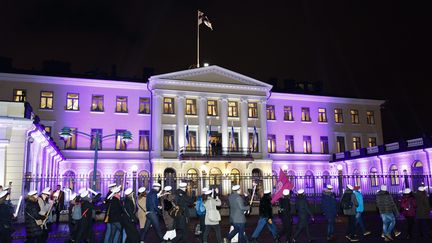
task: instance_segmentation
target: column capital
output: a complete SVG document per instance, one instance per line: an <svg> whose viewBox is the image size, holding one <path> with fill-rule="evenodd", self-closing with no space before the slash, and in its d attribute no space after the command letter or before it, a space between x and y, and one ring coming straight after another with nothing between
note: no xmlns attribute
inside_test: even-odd
<svg viewBox="0 0 432 243"><path fill-rule="evenodd" d="M185 98L185 96L183 95L178 95L175 97L179 100L184 100Z"/></svg>
<svg viewBox="0 0 432 243"><path fill-rule="evenodd" d="M247 97L241 97L240 102L243 103L248 103L248 101Z"/></svg>
<svg viewBox="0 0 432 243"><path fill-rule="evenodd" d="M267 102L267 98L263 97L264 98L260 98L260 102L263 104L266 104Z"/></svg>
<svg viewBox="0 0 432 243"><path fill-rule="evenodd" d="M199 99L201 101L206 101L207 99L208 98L204 96L200 96Z"/></svg>
<svg viewBox="0 0 432 243"><path fill-rule="evenodd" d="M223 102L227 102L228 101L228 97L226 96L222 96L221 98L220 96L220 101Z"/></svg>

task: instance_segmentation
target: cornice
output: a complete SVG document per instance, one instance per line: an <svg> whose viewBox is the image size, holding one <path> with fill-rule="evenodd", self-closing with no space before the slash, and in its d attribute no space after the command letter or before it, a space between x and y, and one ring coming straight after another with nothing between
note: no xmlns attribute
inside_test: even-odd
<svg viewBox="0 0 432 243"><path fill-rule="evenodd" d="M286 93L272 93L270 100L274 99L278 99L296 101L322 102L323 103L334 103L349 104L370 105L379 106L381 105L385 102L384 100L364 99L340 97L322 96L314 95L294 94Z"/></svg>

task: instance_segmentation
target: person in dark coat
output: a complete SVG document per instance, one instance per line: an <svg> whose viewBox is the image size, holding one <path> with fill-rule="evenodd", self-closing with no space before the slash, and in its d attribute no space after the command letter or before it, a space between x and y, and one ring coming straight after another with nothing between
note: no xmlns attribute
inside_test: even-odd
<svg viewBox="0 0 432 243"><path fill-rule="evenodd" d="M136 200L134 197L134 194L132 188L130 188L126 190L125 191L124 209L124 213L122 216L122 225L124 230L123 233L123 242L133 243L141 241L140 240L139 233L136 227L138 220L135 215L137 211Z"/></svg>
<svg viewBox="0 0 432 243"><path fill-rule="evenodd" d="M416 213L416 217L418 225L420 236L422 238L426 237L426 238L430 237L429 232L428 220L430 219L430 209L431 209L428 201L428 197L425 186L420 186L415 194L416 206L417 206Z"/></svg>
<svg viewBox="0 0 432 243"><path fill-rule="evenodd" d="M332 191L333 187L332 185L328 184L324 190L322 194L321 203L322 210L327 221L327 240L333 240L335 239L334 234L334 229L337 213L337 201L335 197L335 195Z"/></svg>
<svg viewBox="0 0 432 243"><path fill-rule="evenodd" d="M79 206L79 215L81 215L81 206L79 201L78 203L78 195L74 193L70 196L70 200L68 210L68 219L69 233L70 239L73 239L75 237L77 228L78 228L78 224L79 220L78 220L73 217L75 209L77 211Z"/></svg>
<svg viewBox="0 0 432 243"><path fill-rule="evenodd" d="M246 221L245 212L250 211L250 206L245 206L245 201L241 195L240 197L241 190L239 185L233 185L232 188L232 192L229 196L228 199L230 211L229 212L229 219L234 229L228 233L227 238L228 243L230 243L233 237L238 233L238 243L242 243L246 241L245 228Z"/></svg>
<svg viewBox="0 0 432 243"><path fill-rule="evenodd" d="M314 218L312 213L310 209L310 207L305 195L304 194L304 189L301 189L297 191L297 196L295 206L299 219L299 223L298 223L296 232L293 239L292 240L293 242L297 242L300 235L303 231L306 231L307 238L310 243L312 240L312 238L309 231L309 216L314 222Z"/></svg>
<svg viewBox="0 0 432 243"><path fill-rule="evenodd" d="M26 204L25 205L25 223L27 243L38 243L43 242L42 239L43 230L41 226L42 222L46 217L39 214L40 208L38 202L38 196L37 191L30 191L27 196L25 200Z"/></svg>
<svg viewBox="0 0 432 243"><path fill-rule="evenodd" d="M7 191L1 191L0 194L0 216L1 214L0 221L0 242L8 243L12 243L12 235L13 231L12 226L12 222L15 217L14 214L14 209L10 201L9 196L9 192Z"/></svg>
<svg viewBox="0 0 432 243"><path fill-rule="evenodd" d="M406 238L407 240L412 239L413 235L413 228L415 221L416 212L417 204L416 206L416 201L413 194L412 193L411 189L407 188L403 191L403 196L400 203L400 210L401 214L405 217L407 226L407 234Z"/></svg>
<svg viewBox="0 0 432 243"><path fill-rule="evenodd" d="M123 209L120 200L120 192L121 190L120 185L112 190L112 192L109 198L111 198L109 214L108 215L108 223L111 224L111 232L109 236L109 241L107 242L118 242L120 239L121 234L122 230L121 223Z"/></svg>
<svg viewBox="0 0 432 243"><path fill-rule="evenodd" d="M116 187L116 183L112 183L108 185L108 192L103 202L104 205L106 210L105 213L104 221L106 224L106 228L104 238L104 243L108 243L109 237L111 233L111 224L108 223L108 217L110 209L110 202L112 201L107 198L111 195L113 189Z"/></svg>
<svg viewBox="0 0 432 243"><path fill-rule="evenodd" d="M399 212L393 199L389 192L387 191L387 187L386 185L382 185L380 191L377 192L376 200L376 204L377 206L383 222L383 232L385 240L386 241L391 241L393 240L392 235L391 235L396 223L396 218L399 214Z"/></svg>
<svg viewBox="0 0 432 243"><path fill-rule="evenodd" d="M271 191L269 190L265 190L263 196L260 201L259 210L259 218L256 229L255 230L252 235L252 241L257 243L257 239L265 226L267 226L271 232L276 242L279 242L279 237L277 231L277 229L273 221L273 217L271 200Z"/></svg>
<svg viewBox="0 0 432 243"><path fill-rule="evenodd" d="M190 242L189 241L189 234L188 230L189 218L190 217L189 212L189 207L194 203L193 199L189 196L187 195L186 191L187 183L183 182L179 184L179 188L175 192L175 200L176 204L179 208L179 212L176 217L175 220L176 229L177 231L176 238L174 238L172 242L175 243L180 241L181 240L186 243Z"/></svg>
<svg viewBox="0 0 432 243"><path fill-rule="evenodd" d="M346 189L343 194L342 197L341 201L341 205L344 215L347 216L348 220L348 226L346 234L346 238L350 241L353 242L360 241L355 237L356 229L355 220L356 210L359 205L355 195L353 192L353 188L354 189L352 185L347 185Z"/></svg>
<svg viewBox="0 0 432 243"><path fill-rule="evenodd" d="M61 186L59 185L57 185L57 189L56 190L53 194L52 196L52 200L54 200L54 211L56 215L56 224L59 224L60 212L64 209L65 205L64 207L65 194L64 191L61 190Z"/></svg>
<svg viewBox="0 0 432 243"><path fill-rule="evenodd" d="M290 196L290 192L288 189L284 189L283 191L283 195L284 196L279 199L279 208L280 206L279 213L280 217L282 221L283 227L281 231L279 232L279 236L286 235L286 242L289 243L291 242L292 228L292 222L291 207Z"/></svg>
<svg viewBox="0 0 432 243"><path fill-rule="evenodd" d="M89 191L85 191L80 194L81 202L81 218L78 223L77 232L75 236L75 242L79 243L83 241L89 242L93 242L94 238L93 231L93 223L94 205L93 205L89 196Z"/></svg>
<svg viewBox="0 0 432 243"><path fill-rule="evenodd" d="M158 215L160 214L159 206L158 193L161 187L162 186L158 183L154 183L151 191L147 194L146 203L146 209L147 213L146 218L146 222L143 230L141 236L141 241L145 241L145 237L152 226L154 230L155 230L159 240L159 242L163 242L163 235L161 231L159 219Z"/></svg>

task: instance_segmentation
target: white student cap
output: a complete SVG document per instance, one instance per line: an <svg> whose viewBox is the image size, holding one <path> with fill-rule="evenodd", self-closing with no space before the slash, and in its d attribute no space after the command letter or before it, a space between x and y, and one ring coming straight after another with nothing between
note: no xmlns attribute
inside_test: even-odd
<svg viewBox="0 0 432 243"><path fill-rule="evenodd" d="M26 195L31 196L35 195L39 192L37 190L33 190L27 193L29 194Z"/></svg>
<svg viewBox="0 0 432 243"><path fill-rule="evenodd" d="M290 191L288 189L284 189L283 191L283 195L286 196L290 194Z"/></svg>
<svg viewBox="0 0 432 243"><path fill-rule="evenodd" d="M116 183L112 183L108 185L108 188L112 188L116 186Z"/></svg>
<svg viewBox="0 0 432 243"><path fill-rule="evenodd" d="M349 190L353 190L354 188L352 185L348 184L347 187Z"/></svg>
<svg viewBox="0 0 432 243"><path fill-rule="evenodd" d="M186 188L187 187L187 183L183 182L182 181L179 185L180 188Z"/></svg>
<svg viewBox="0 0 432 243"><path fill-rule="evenodd" d="M405 188L403 192L405 194L410 194L411 193L411 189L409 188Z"/></svg>
<svg viewBox="0 0 432 243"><path fill-rule="evenodd" d="M387 191L387 186L385 185L381 185L380 190L383 191Z"/></svg>
<svg viewBox="0 0 432 243"><path fill-rule="evenodd" d="M205 195L210 195L212 192L212 190L207 190L205 191L204 192Z"/></svg>
<svg viewBox="0 0 432 243"><path fill-rule="evenodd" d="M50 195L51 194L50 191L51 193L51 188L47 187L43 189L42 194Z"/></svg>
<svg viewBox="0 0 432 243"><path fill-rule="evenodd" d="M1 198L5 197L8 193L8 191L1 191L0 194L0 198Z"/></svg>
<svg viewBox="0 0 432 243"><path fill-rule="evenodd" d="M133 189L131 188L129 188L125 190L125 195L127 195L127 196L131 194L133 191Z"/></svg>
<svg viewBox="0 0 432 243"><path fill-rule="evenodd" d="M303 194L305 192L304 189L299 189L297 192L297 194Z"/></svg>
<svg viewBox="0 0 432 243"><path fill-rule="evenodd" d="M161 185L162 184L160 184L156 182L155 184L154 182L152 187L154 187L152 188L159 187L160 189Z"/></svg>
<svg viewBox="0 0 432 243"><path fill-rule="evenodd" d="M330 184L327 184L326 187L328 190L332 190L333 188L334 187Z"/></svg>
<svg viewBox="0 0 432 243"><path fill-rule="evenodd" d="M138 193L142 193L146 191L146 188L145 187L141 187L138 189Z"/></svg>
<svg viewBox="0 0 432 243"><path fill-rule="evenodd" d="M171 191L172 189L172 187L170 186L165 186L164 189L164 191Z"/></svg>
<svg viewBox="0 0 432 243"><path fill-rule="evenodd" d="M88 196L89 194L90 193L86 190L84 191L80 194L81 199L82 198L84 198Z"/></svg>
<svg viewBox="0 0 432 243"><path fill-rule="evenodd" d="M235 191L239 190L240 189L240 185L234 185L233 187L232 185L232 190Z"/></svg>
<svg viewBox="0 0 432 243"><path fill-rule="evenodd" d="M264 190L264 194L270 194L271 192L271 190L267 189L268 190Z"/></svg>

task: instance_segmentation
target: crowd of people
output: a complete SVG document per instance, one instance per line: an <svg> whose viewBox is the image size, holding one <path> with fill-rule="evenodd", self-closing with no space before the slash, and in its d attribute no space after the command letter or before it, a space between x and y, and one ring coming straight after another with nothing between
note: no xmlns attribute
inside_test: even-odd
<svg viewBox="0 0 432 243"><path fill-rule="evenodd" d="M219 211L222 204L218 188L202 188L202 194L195 199L187 193L187 183L182 182L176 191L170 186L163 187L158 183L154 183L148 192L145 187L138 188L137 196L131 187L125 190L114 183L109 185L109 192L103 200L100 194L90 189L83 189L71 195L68 210L70 242L94 242L93 226L96 210L106 211L103 221L107 224L104 234L104 243L130 242L136 243L149 241L148 234L151 229L155 232L160 242L191 242L189 227L192 207L199 219L200 242L209 242L209 234L214 233L216 242L221 243L224 237L227 242L257 242L265 226L269 229L275 242L280 242L282 237L288 242L297 242L304 232L308 241L314 240L309 231L309 222L315 220L313 212L304 190L300 189L294 192L285 188L278 202L278 213L283 225L278 229L274 221L271 190L263 190L259 205L259 218L253 233L248 237L245 231L247 216L251 209L250 195L243 193L240 185L234 185L228 198L230 230L223 238L220 225L221 215ZM404 215L406 226L399 226L405 233L406 239L413 239L414 224L417 225L419 237L429 237L430 202L425 185L421 186L414 192L406 188L400 201L396 203L386 186L382 185L376 194L376 206L381 217L383 226L381 236L384 241L392 241L402 233L395 228L397 216ZM342 196L338 200L331 185L327 185L321 195L321 208L327 223L327 241L335 240L334 230L338 215L344 214L346 221L346 239L352 242L359 241L359 235L366 236L372 234L365 227L362 217L365 208L361 191L358 186L347 185ZM50 226L59 222L60 212L64 209L65 195L60 186L54 191L46 187L39 195L37 191L31 191L26 195L24 212L27 242L47 242ZM12 221L16 216L12 205L9 200L10 190L2 188L0 192L0 242L12 242ZM293 221L294 214L299 218L294 232Z"/></svg>

